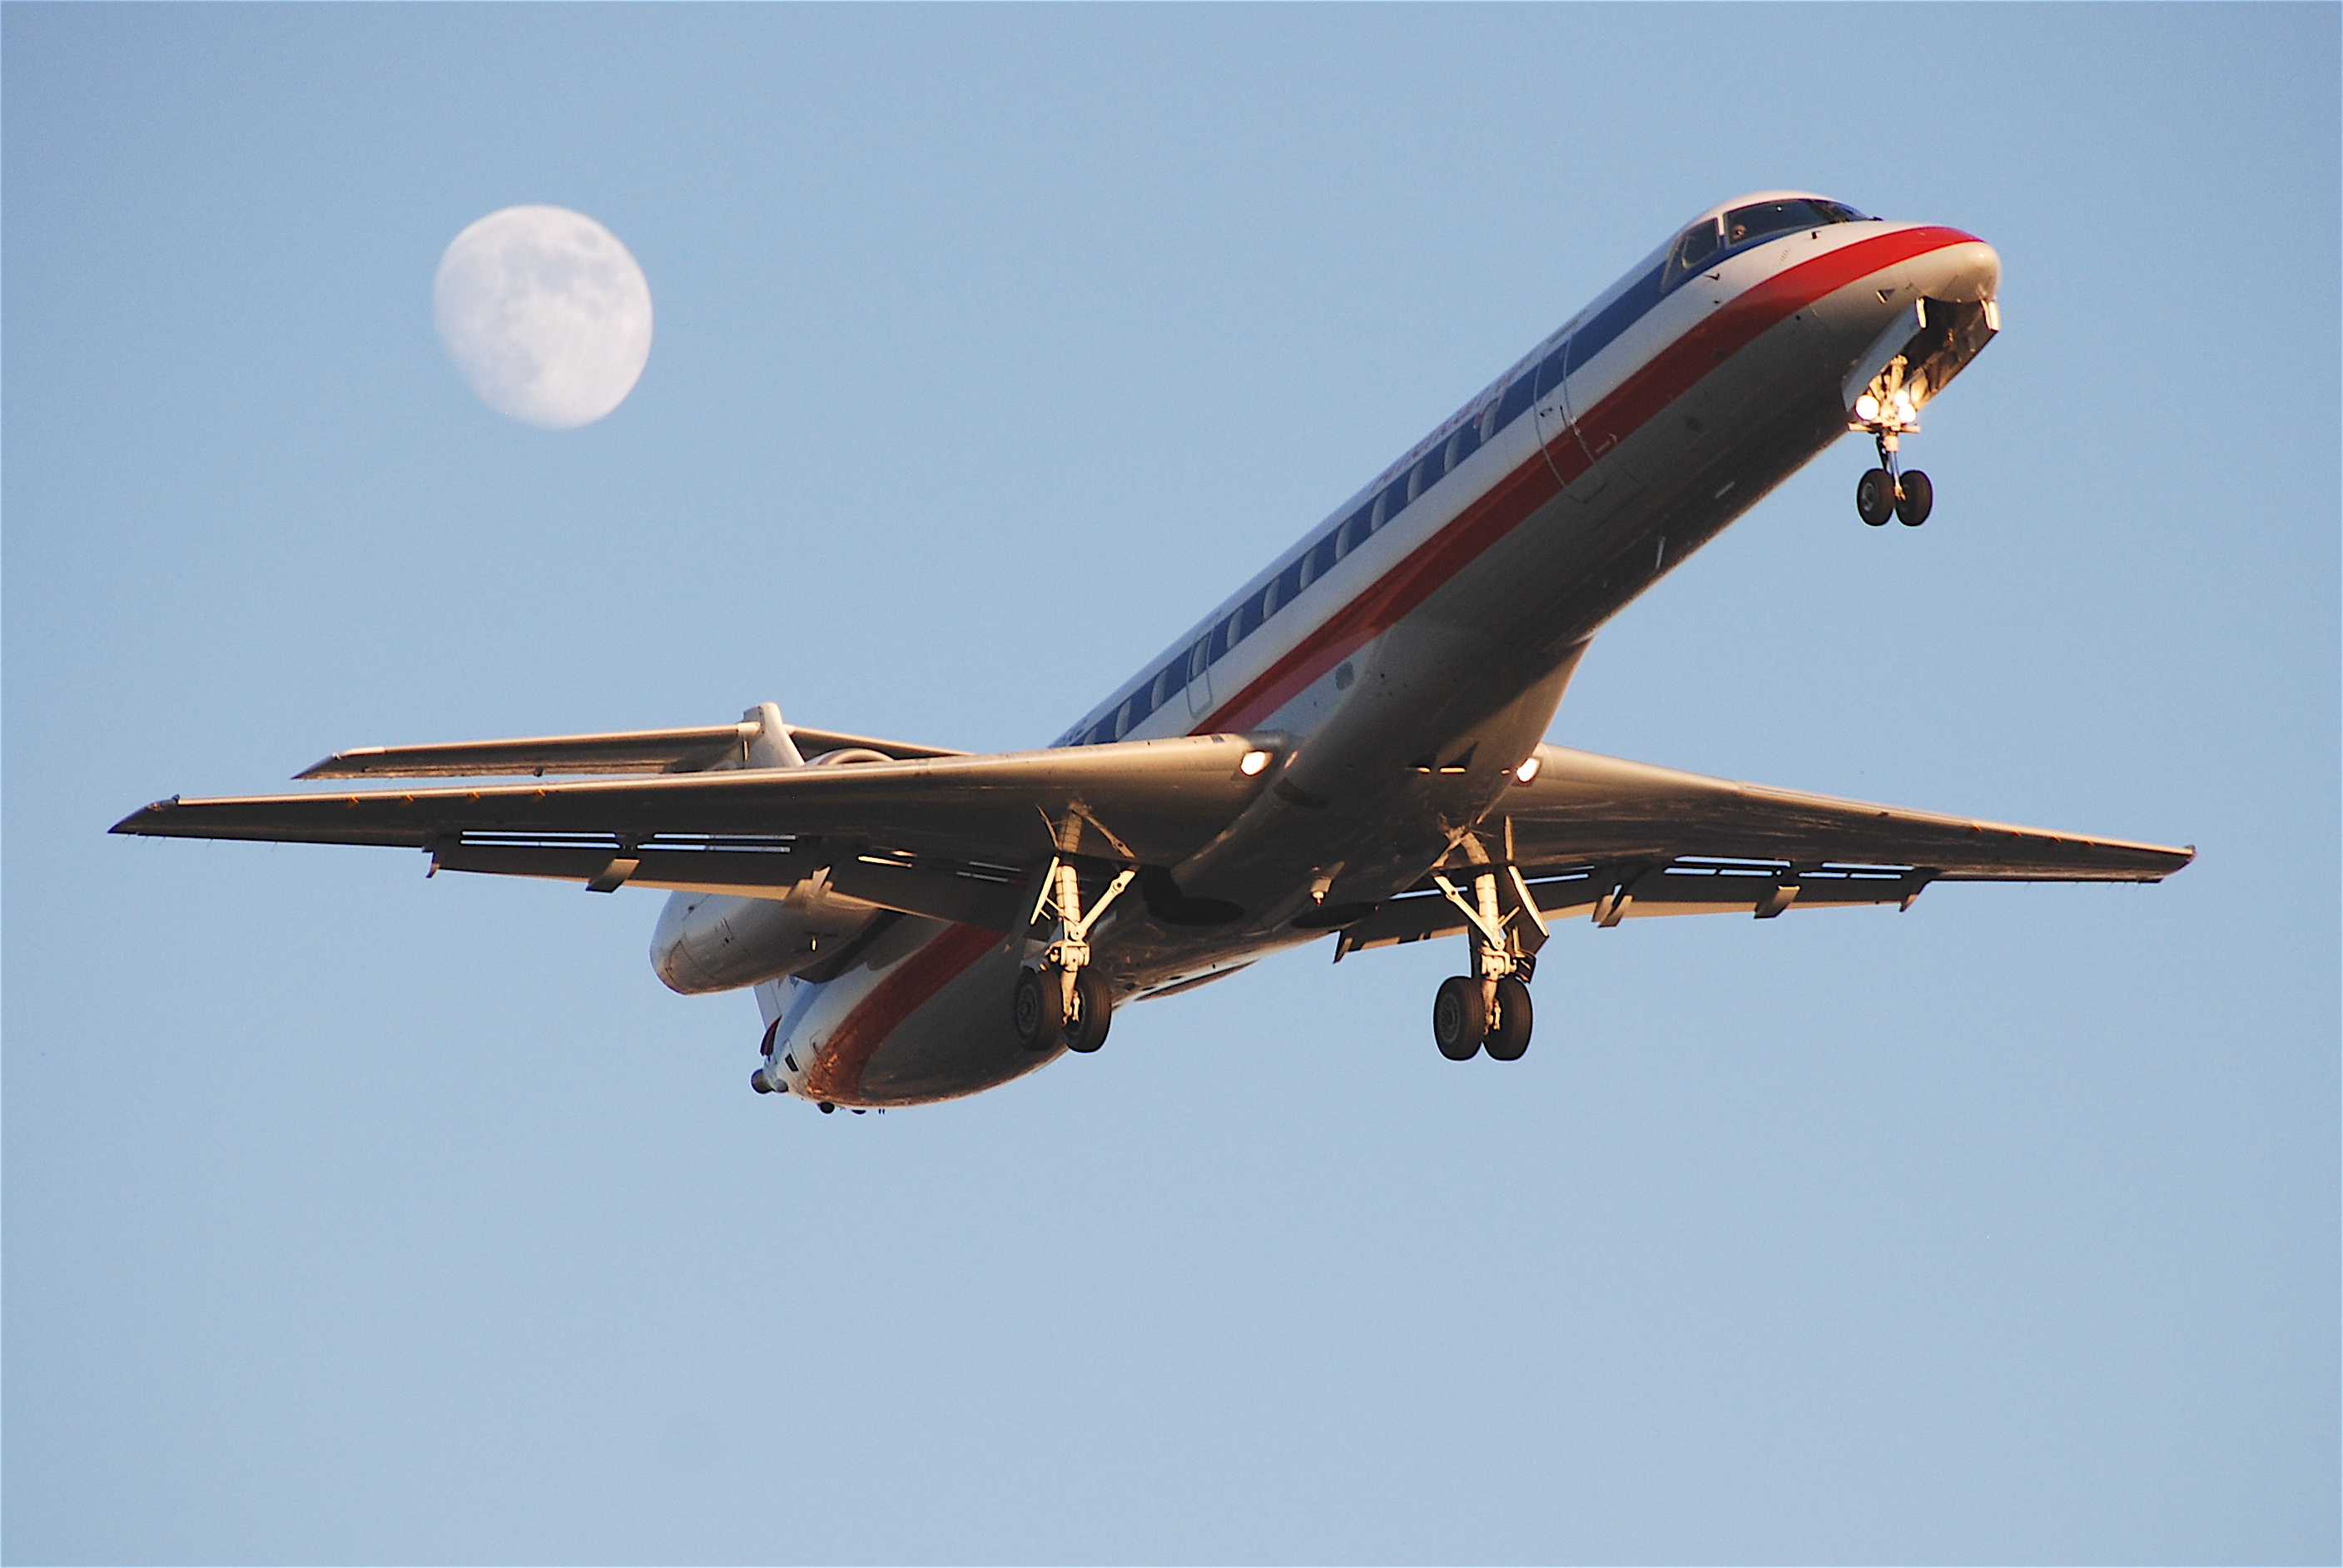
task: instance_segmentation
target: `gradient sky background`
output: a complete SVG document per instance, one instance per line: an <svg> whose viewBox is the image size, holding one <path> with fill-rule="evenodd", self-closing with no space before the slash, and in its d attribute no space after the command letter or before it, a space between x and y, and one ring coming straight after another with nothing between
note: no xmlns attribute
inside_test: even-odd
<svg viewBox="0 0 2343 1568"><path fill-rule="evenodd" d="M5 11L5 1554L31 1560L2335 1560L2338 1543L2338 13L2335 7L648 9L15 6ZM667 994L643 955L660 896L423 873L412 853L114 839L106 825L159 795L264 790L338 746L721 721L768 698L804 722L984 749L1042 742L1694 211L1785 184L1982 234L2005 257L2004 330L1912 444L1939 495L1925 529L1863 528L1851 504L1866 450L1844 442L1620 618L1594 648L1553 738L1705 772L2201 848L2198 864L2160 888L1935 888L1911 910L1562 927L1540 976L1538 1042L1516 1067L1441 1060L1426 1017L1461 943L1326 961L1328 944L1121 1018L1108 1050L956 1105L860 1119L752 1096L754 1003ZM432 271L450 237L493 208L569 205L609 226L650 278L658 339L634 397L601 425L551 434L494 416L462 386L432 332Z"/></svg>

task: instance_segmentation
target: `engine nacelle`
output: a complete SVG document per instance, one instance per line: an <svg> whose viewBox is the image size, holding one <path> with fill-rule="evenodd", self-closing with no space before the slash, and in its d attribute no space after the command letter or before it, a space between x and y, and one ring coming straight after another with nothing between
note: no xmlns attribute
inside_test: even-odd
<svg viewBox="0 0 2343 1568"><path fill-rule="evenodd" d="M794 973L815 963L850 940L879 911L877 906L831 891L822 876L797 884L784 899L753 898L699 892L674 892L665 906L649 946L653 970L669 989L687 994L737 989Z"/></svg>

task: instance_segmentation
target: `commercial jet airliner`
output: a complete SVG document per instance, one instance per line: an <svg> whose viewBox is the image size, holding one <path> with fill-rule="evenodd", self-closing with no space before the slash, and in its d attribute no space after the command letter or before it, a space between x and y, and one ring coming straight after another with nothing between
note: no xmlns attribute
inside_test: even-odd
<svg viewBox="0 0 2343 1568"><path fill-rule="evenodd" d="M1877 219L1816 195L1773 191L1724 204L1696 216L1043 749L978 756L789 724L767 702L735 725L338 751L300 779L473 779L527 774L528 782L158 801L116 825L125 834L419 847L432 869L671 890L650 948L655 972L683 993L754 987L765 1025L751 1086L830 1110L897 1107L970 1094L1104 1042L1115 1008L1222 979L1277 949L1323 940L1342 957L1395 943L1462 936L1469 961L1433 999L1433 1036L1445 1058L1520 1059L1532 1040L1532 978L1554 920L1739 911L1764 920L1810 910L1913 902L1934 880L2161 880L2195 851L1741 784L1543 742L1588 642L1611 617L1845 433L1868 434L1878 457L1855 487L1863 523L1922 526L1934 503L1927 476L1898 462L1921 411L1998 332L1996 252L1958 228Z"/></svg>

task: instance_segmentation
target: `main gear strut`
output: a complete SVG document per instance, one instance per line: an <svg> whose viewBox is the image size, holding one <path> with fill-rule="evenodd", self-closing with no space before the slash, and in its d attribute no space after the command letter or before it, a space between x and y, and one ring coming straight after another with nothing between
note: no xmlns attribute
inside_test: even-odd
<svg viewBox="0 0 2343 1568"><path fill-rule="evenodd" d="M1536 953L1550 932L1518 867L1510 861L1474 866L1470 900L1444 872L1433 871L1432 879L1444 897L1465 916L1473 973L1443 980L1436 994L1433 1013L1435 1044L1449 1060L1466 1060L1484 1049L1493 1059L1511 1061L1523 1057L1530 1042L1534 1015L1527 983L1534 973Z"/></svg>
<svg viewBox="0 0 2343 1568"><path fill-rule="evenodd" d="M1116 874L1099 899L1085 910L1077 869L1061 857L1053 857L1043 871L1034 904L1016 941L1025 939L1048 917L1051 920L1040 964L1021 967L1011 993L1011 1023L1021 1045L1041 1051L1061 1043L1072 1051L1093 1052L1103 1044L1111 1020L1112 1001L1107 981L1093 967L1089 935L1111 906L1136 880L1137 868L1125 867Z"/></svg>

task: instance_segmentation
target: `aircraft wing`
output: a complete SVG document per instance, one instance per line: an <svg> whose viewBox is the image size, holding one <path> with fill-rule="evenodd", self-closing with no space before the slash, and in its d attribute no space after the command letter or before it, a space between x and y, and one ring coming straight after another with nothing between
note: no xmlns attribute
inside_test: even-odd
<svg viewBox="0 0 2343 1568"><path fill-rule="evenodd" d="M133 835L412 847L431 851L435 868L558 878L606 891L624 884L780 897L803 879L828 869L839 891L891 908L1008 930L1031 872L1054 851L1168 867L1195 852L1242 810L1265 781L1239 769L1253 740L1225 734L1007 754L929 757L844 765L689 772L645 778L163 800L127 816L112 830ZM543 741L512 742L506 761L559 754ZM422 770L449 760L406 748L401 768ZM638 746L631 765L639 767L669 740ZM719 748L735 745L727 726L713 733ZM707 741L694 731L684 746L703 750Z"/></svg>
<svg viewBox="0 0 2343 1568"><path fill-rule="evenodd" d="M1513 791L1483 826L1495 859L1508 859L1544 917L1586 914L1606 927L1628 917L1745 911L1767 919L1789 910L1887 903L1906 907L1932 880L2157 881L2191 862L2195 849L2044 829L1732 781L1543 744L1533 780ZM1426 886L1344 929L1337 953L1463 932L1467 921L1448 898Z"/></svg>

